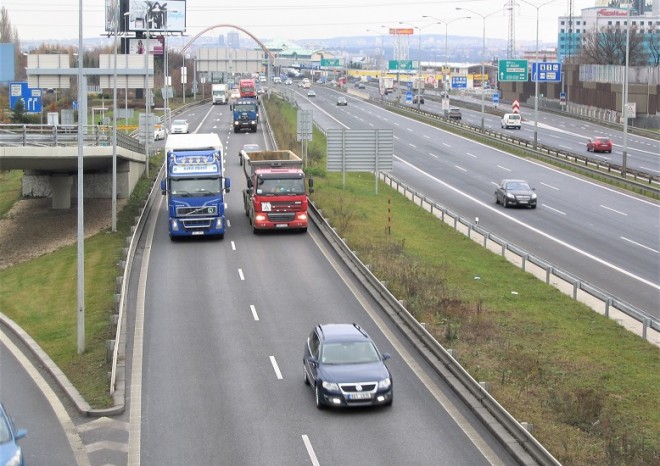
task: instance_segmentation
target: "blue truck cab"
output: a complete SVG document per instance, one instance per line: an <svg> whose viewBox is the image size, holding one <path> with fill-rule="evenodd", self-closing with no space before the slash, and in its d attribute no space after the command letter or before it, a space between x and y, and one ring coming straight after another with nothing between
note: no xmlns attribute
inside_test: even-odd
<svg viewBox="0 0 660 466"><path fill-rule="evenodd" d="M213 236L224 237L226 226L224 194L230 191L230 179L224 176L224 153L222 144L217 134L209 133L206 134L183 134L169 135L166 142L166 160L167 170L166 177L161 182L162 195L167 195L168 219L169 234L172 239L185 236Z"/></svg>
<svg viewBox="0 0 660 466"><path fill-rule="evenodd" d="M244 130L248 130L251 132L256 132L257 128L259 115L258 108L258 100L255 98L241 98L233 104L231 108L232 114L232 123L234 132L238 133Z"/></svg>

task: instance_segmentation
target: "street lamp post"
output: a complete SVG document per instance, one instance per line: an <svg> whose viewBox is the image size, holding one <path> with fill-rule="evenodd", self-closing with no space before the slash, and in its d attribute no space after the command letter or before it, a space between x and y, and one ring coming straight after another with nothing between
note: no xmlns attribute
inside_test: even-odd
<svg viewBox="0 0 660 466"><path fill-rule="evenodd" d="M483 15L470 9L462 7L456 7L456 10L464 10L469 12L482 18L482 61L481 72L482 82L481 117L481 130L484 131L485 121L485 94L484 79L485 73L486 51L486 18L494 14L502 11L509 8L504 8L485 15Z"/></svg>
<svg viewBox="0 0 660 466"><path fill-rule="evenodd" d="M145 37L144 52L145 60L144 59L145 70L145 144L146 162L145 173L148 178L149 176L150 153L149 150L149 140L152 135L150 129L150 96L149 73L149 63L148 59L150 46L149 42L150 40L150 19L148 14L149 4L145 1L147 14L145 14L145 26L146 30Z"/></svg>
<svg viewBox="0 0 660 466"><path fill-rule="evenodd" d="M623 120L623 142L622 165L622 177L626 177L627 170L628 134L628 107L627 103L628 97L629 75L628 77L629 69L630 30L632 26L630 22L630 15L631 11L628 7L626 18L626 41L625 58L624 81L622 109Z"/></svg>
<svg viewBox="0 0 660 466"><path fill-rule="evenodd" d="M417 93L413 95L416 96L417 102L417 109L420 110L421 108L421 47L421 41L422 27L412 25L407 23L399 22L399 24L403 25L407 25L412 27L418 30L419 35L418 54L418 71L417 75L418 77L418 81L417 86L418 84ZM413 84L413 92L415 92L415 87Z"/></svg>
<svg viewBox="0 0 660 466"><path fill-rule="evenodd" d="M447 77L445 74L447 72L448 64L448 25L458 20L465 19L469 19L472 17L468 16L458 17L453 19L449 21L444 20L431 16L427 15L423 15L424 18L429 18L434 19L440 23L445 25L445 66L443 72L443 79L445 82L445 91L449 87Z"/></svg>
<svg viewBox="0 0 660 466"><path fill-rule="evenodd" d="M114 58L113 95L113 142L112 165L112 198L111 202L112 218L111 230L113 233L117 231L117 38L118 32L119 10L118 5L115 5L113 23L114 21L114 26L113 30L114 34L114 42L113 46Z"/></svg>
<svg viewBox="0 0 660 466"><path fill-rule="evenodd" d="M533 147L536 151L538 142L538 96L539 92L538 87L539 87L538 64L537 66L537 76L531 76L534 80L535 84L534 109L534 138ZM542 4L538 5L533 4L525 0L519 0L537 9L536 20L536 43L535 62L540 63L539 56L539 18L540 8L556 1L557 0L550 0Z"/></svg>

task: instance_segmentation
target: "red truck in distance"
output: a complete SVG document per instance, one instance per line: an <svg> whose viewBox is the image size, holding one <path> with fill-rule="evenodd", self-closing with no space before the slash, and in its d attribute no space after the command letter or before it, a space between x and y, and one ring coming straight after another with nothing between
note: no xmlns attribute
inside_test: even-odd
<svg viewBox="0 0 660 466"><path fill-rule="evenodd" d="M240 98L243 99L248 98L252 98L257 99L257 92L256 85L254 79L250 78L251 79L241 79L239 82L239 88Z"/></svg>

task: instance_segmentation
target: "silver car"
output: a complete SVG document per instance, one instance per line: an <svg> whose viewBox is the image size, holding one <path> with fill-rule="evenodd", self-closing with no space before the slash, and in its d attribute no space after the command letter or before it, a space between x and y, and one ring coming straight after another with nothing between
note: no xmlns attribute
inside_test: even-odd
<svg viewBox="0 0 660 466"><path fill-rule="evenodd" d="M189 126L187 120L173 120L172 124L171 125L171 131L170 129L171 134L185 134L189 133Z"/></svg>

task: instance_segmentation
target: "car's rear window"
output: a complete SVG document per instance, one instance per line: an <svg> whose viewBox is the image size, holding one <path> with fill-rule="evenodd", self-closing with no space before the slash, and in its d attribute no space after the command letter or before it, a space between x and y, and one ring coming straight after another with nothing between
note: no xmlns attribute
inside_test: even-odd
<svg viewBox="0 0 660 466"><path fill-rule="evenodd" d="M508 116L509 119L514 120L520 119L520 115L514 114L512 114Z"/></svg>
<svg viewBox="0 0 660 466"><path fill-rule="evenodd" d="M597 137L599 138L596 138L597 141L601 143L608 143L609 141L609 139L607 138Z"/></svg>

